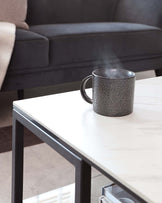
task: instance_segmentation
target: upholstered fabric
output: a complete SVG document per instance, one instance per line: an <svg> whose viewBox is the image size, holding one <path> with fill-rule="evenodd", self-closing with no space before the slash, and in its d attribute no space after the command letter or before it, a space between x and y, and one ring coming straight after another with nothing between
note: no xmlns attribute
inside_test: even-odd
<svg viewBox="0 0 162 203"><path fill-rule="evenodd" d="M62 69L55 69L51 66L47 67L42 67L40 71L27 72L23 74L18 74L20 73L15 70L8 70L7 76L4 82L2 87L3 91L8 90L13 90L21 88L31 88L41 86L53 85L62 83L78 81L82 80L85 77L90 74L95 67L91 65L87 66L83 66L75 65L74 67ZM139 60L129 61L123 62L123 68L131 70L136 72L140 71L151 70L154 68L158 68L161 63L162 65L162 57L158 56L160 57L153 58L149 58L149 59L145 58L141 59L139 64Z"/></svg>
<svg viewBox="0 0 162 203"><path fill-rule="evenodd" d="M119 0L28 0L28 10L27 21L29 25L51 24L60 23L69 23L88 22L95 22L108 21L112 21L117 2Z"/></svg>
<svg viewBox="0 0 162 203"><path fill-rule="evenodd" d="M21 29L17 29L16 34L16 40L15 45L12 56L9 69L11 70L11 69L18 73L21 73L33 71L34 71L35 66L39 71L39 68L43 66L47 66L48 64L49 46L49 42L47 38L36 33L34 33L30 31Z"/></svg>
<svg viewBox="0 0 162 203"><path fill-rule="evenodd" d="M117 56L120 60L120 61L141 60L145 58L157 57L157 55L162 54L162 31L156 27L139 24L123 23L84 23L80 24L69 24L47 25L31 26L31 30L44 36L50 39L50 64L55 68L69 68L74 67L79 64L81 66L85 66L105 63L109 63L114 58L115 61Z"/></svg>
<svg viewBox="0 0 162 203"><path fill-rule="evenodd" d="M119 0L118 3L116 10L116 13L114 17L114 20L118 22L134 22L139 23L156 26L162 28L162 1L160 0Z"/></svg>
<svg viewBox="0 0 162 203"><path fill-rule="evenodd" d="M122 67L136 72L139 71L150 70L162 68L162 35L161 30L157 27L162 27L162 17L161 13L162 7L162 0L28 0L27 22L31 27L29 32L18 29L16 35L16 42L10 65L3 85L2 90L11 90L35 87L77 81L82 79L98 66L106 65L116 67L116 61L122 63ZM17 0L9 0L13 2Z"/></svg>
<svg viewBox="0 0 162 203"><path fill-rule="evenodd" d="M26 23L25 22L27 10L27 0L0 0L0 21L6 22L10 22L16 24L18 27L25 28L27 29L28 27Z"/></svg>
<svg viewBox="0 0 162 203"><path fill-rule="evenodd" d="M81 80L92 72L93 68L92 66L88 67L80 67L82 68L77 67L69 69L59 69L57 70L52 67L48 67L49 69L45 68L47 67L42 67L42 70L37 72L31 72L23 74L16 74L16 69L14 75L12 70L10 70L8 71L7 76L3 84L3 90L12 90L19 89L19 87L25 88L29 88L41 86L53 85L57 84L64 83L72 82Z"/></svg>

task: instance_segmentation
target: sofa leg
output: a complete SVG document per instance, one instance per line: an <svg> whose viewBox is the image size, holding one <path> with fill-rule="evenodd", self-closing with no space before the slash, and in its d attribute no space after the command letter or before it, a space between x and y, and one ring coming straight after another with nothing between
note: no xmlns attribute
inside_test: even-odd
<svg viewBox="0 0 162 203"><path fill-rule="evenodd" d="M162 69L156 69L155 72L156 76L162 76Z"/></svg>
<svg viewBox="0 0 162 203"><path fill-rule="evenodd" d="M24 99L24 89L19 89L18 91L17 89L17 94L18 100Z"/></svg>

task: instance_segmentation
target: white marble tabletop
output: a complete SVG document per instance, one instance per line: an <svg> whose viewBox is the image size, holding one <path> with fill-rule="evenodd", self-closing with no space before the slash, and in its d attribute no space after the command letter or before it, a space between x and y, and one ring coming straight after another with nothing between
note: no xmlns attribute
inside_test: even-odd
<svg viewBox="0 0 162 203"><path fill-rule="evenodd" d="M36 121L59 137L71 146L112 176L129 188L148 202L162 203L162 77L156 78L141 80L136 82L135 92L134 111L131 115L120 117L116 117L112 118L99 115L94 112L91 105L85 102L82 98L79 91L72 92L53 95L29 99L14 102L14 106L19 108Z"/></svg>

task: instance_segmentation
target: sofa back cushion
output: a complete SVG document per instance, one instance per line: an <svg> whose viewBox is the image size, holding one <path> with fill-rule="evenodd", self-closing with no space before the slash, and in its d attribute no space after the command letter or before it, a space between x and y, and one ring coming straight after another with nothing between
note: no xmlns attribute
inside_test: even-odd
<svg viewBox="0 0 162 203"><path fill-rule="evenodd" d="M13 23L17 25L19 27L24 28L28 28L27 24L25 23L27 8L27 0L0 0L0 21Z"/></svg>
<svg viewBox="0 0 162 203"><path fill-rule="evenodd" d="M112 20L117 0L28 0L28 9L27 22L31 25L45 24L62 23L68 23L89 22L111 21Z"/></svg>
<svg viewBox="0 0 162 203"><path fill-rule="evenodd" d="M115 21L124 22L132 22L139 23L156 26L158 27L162 27L162 0L119 0L116 11L115 16Z"/></svg>

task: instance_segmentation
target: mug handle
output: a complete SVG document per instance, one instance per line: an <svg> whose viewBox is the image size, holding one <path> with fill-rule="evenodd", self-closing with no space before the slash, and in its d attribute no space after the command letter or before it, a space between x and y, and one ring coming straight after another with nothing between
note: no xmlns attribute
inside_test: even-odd
<svg viewBox="0 0 162 203"><path fill-rule="evenodd" d="M88 80L92 79L92 75L88 75L90 76L85 77L82 81L81 85L80 90L82 96L85 101L91 104L93 103L93 101L87 94L85 90L87 82L88 82Z"/></svg>

